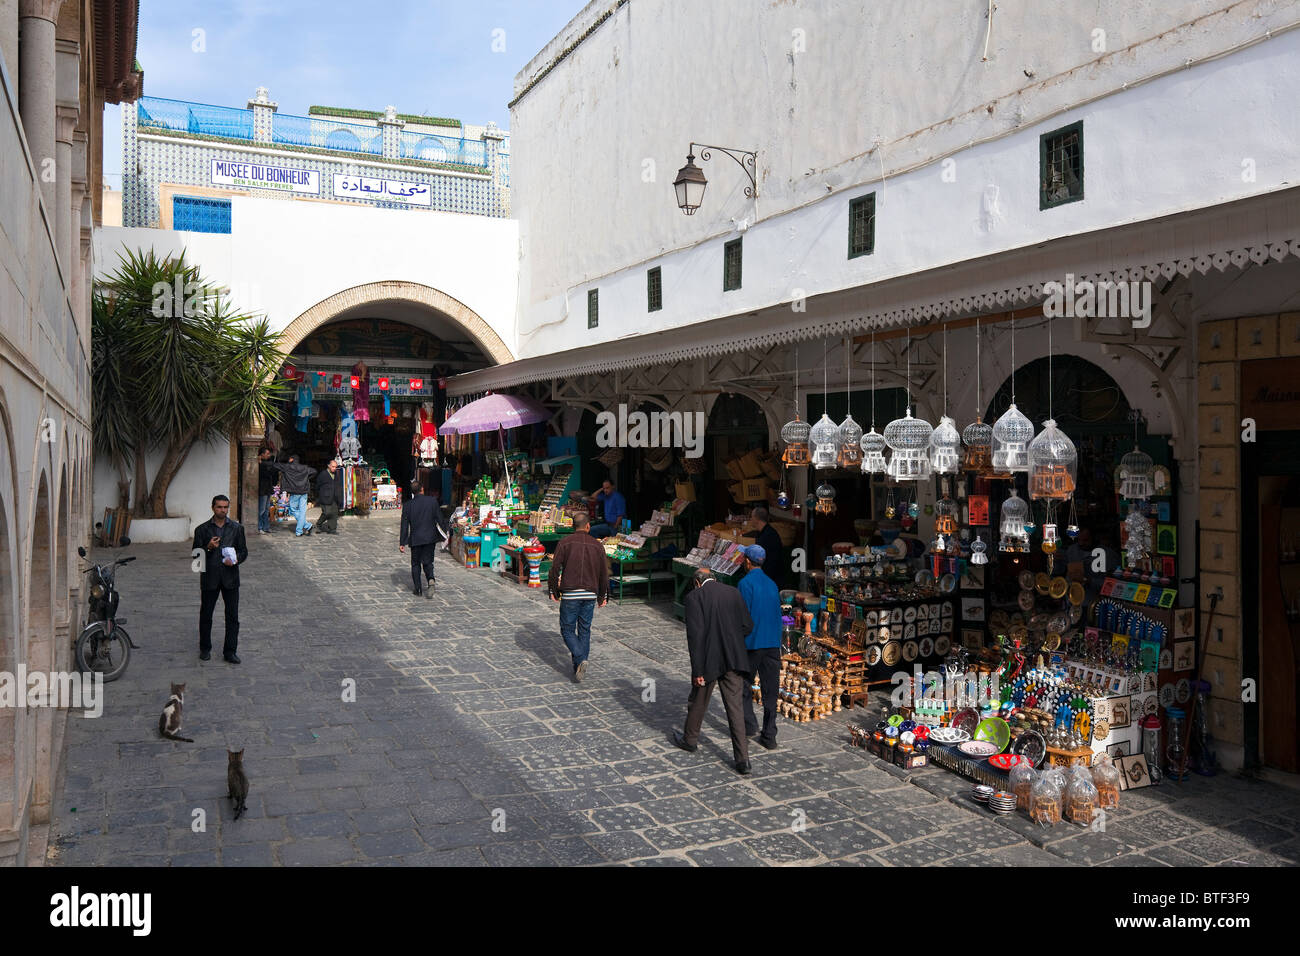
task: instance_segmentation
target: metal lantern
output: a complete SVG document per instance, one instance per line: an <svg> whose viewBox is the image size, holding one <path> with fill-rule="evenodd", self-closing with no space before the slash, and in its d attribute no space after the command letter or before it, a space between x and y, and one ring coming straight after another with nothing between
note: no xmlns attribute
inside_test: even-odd
<svg viewBox="0 0 1300 956"><path fill-rule="evenodd" d="M913 417L908 407L904 418L896 419L885 426L884 439L892 451L887 470L888 475L898 481L912 481L928 479L932 473L928 450L934 429L927 421Z"/></svg>
<svg viewBox="0 0 1300 956"><path fill-rule="evenodd" d="M822 417L812 428L809 435L812 446L811 462L816 469L831 469L836 467L838 455L839 428L824 412Z"/></svg>
<svg viewBox="0 0 1300 956"><path fill-rule="evenodd" d="M862 461L863 451L860 443L863 437L863 431L853 418L850 412L840 426L838 439L840 444L840 448L837 460L839 467L850 468L858 467Z"/></svg>
<svg viewBox="0 0 1300 956"><path fill-rule="evenodd" d="M1026 526L1029 520L1029 507L1027 502L1019 497L1013 488L1008 499L1002 504L1000 522L1001 537L999 543L999 551L1021 553L1029 551L1029 535Z"/></svg>
<svg viewBox="0 0 1300 956"><path fill-rule="evenodd" d="M1121 457L1120 468L1120 496L1131 501L1148 499L1153 491L1154 463L1152 457L1143 452L1135 445L1134 450Z"/></svg>
<svg viewBox="0 0 1300 956"><path fill-rule="evenodd" d="M992 474L993 434L993 427L977 417L976 421L967 426L962 432L961 438L965 448L963 469L981 475Z"/></svg>
<svg viewBox="0 0 1300 956"><path fill-rule="evenodd" d="M955 534L958 529L958 506L952 498L945 496L935 504L935 531L939 534L948 535Z"/></svg>
<svg viewBox="0 0 1300 956"><path fill-rule="evenodd" d="M978 536L971 546L971 552L970 563L973 565L985 565L989 562L986 552L987 547L986 543L982 541L982 536Z"/></svg>
<svg viewBox="0 0 1300 956"><path fill-rule="evenodd" d="M835 488L828 483L823 481L815 490L816 500L815 511L820 514L834 514L836 510L835 500L836 494Z"/></svg>
<svg viewBox="0 0 1300 956"><path fill-rule="evenodd" d="M1058 502L1068 500L1073 494L1076 486L1077 452L1074 443L1057 425L1053 419L1045 420L1043 430L1033 440L1028 447L1029 471L1029 494L1031 499Z"/></svg>
<svg viewBox="0 0 1300 956"><path fill-rule="evenodd" d="M1043 524L1043 540L1041 546L1042 551L1046 554L1051 555L1057 551L1058 545L1057 525L1051 522Z"/></svg>
<svg viewBox="0 0 1300 956"><path fill-rule="evenodd" d="M889 470L889 463L885 459L885 436L881 434L874 427L862 437L862 441L858 443L862 450L862 470L864 474L873 475L882 475Z"/></svg>
<svg viewBox="0 0 1300 956"><path fill-rule="evenodd" d="M806 465L809 461L809 437L811 426L796 415L796 419L785 424L782 428L780 436L786 446L782 456L783 462L789 465Z"/></svg>
<svg viewBox="0 0 1300 956"><path fill-rule="evenodd" d="M1034 436L1034 427L1013 402L993 426L994 449L992 458L994 471L1027 472L1029 468L1027 446Z"/></svg>
<svg viewBox="0 0 1300 956"><path fill-rule="evenodd" d="M933 474L956 474L961 462L961 438L952 419L944 415L933 432L931 438L931 458Z"/></svg>

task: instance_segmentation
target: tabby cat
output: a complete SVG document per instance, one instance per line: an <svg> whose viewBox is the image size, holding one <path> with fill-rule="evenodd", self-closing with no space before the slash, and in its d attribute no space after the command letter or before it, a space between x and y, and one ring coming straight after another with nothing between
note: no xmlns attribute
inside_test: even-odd
<svg viewBox="0 0 1300 956"><path fill-rule="evenodd" d="M193 742L194 739L178 735L181 728L184 689L186 685L172 683L171 688L171 695L161 714L159 724L159 732L162 737L173 740L188 742Z"/></svg>
<svg viewBox="0 0 1300 956"><path fill-rule="evenodd" d="M234 813L234 819L238 819L241 814L246 810L246 801L249 785L242 763L243 749L237 752L228 750L228 795L232 802Z"/></svg>

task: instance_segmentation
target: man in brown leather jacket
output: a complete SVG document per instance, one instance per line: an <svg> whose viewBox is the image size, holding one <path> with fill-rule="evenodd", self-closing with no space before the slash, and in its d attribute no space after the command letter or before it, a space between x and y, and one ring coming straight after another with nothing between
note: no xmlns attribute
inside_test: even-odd
<svg viewBox="0 0 1300 956"><path fill-rule="evenodd" d="M561 634L573 658L575 683L584 679L590 648L590 633L594 607L607 605L609 593L608 560L602 544L588 533L589 517L579 512L573 519L573 533L567 536L557 545L548 577L548 591L552 600L560 602L560 624Z"/></svg>

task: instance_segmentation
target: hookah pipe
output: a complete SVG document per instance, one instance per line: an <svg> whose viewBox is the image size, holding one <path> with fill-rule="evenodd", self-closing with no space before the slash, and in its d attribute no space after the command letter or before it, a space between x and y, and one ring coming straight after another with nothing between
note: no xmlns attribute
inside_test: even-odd
<svg viewBox="0 0 1300 956"><path fill-rule="evenodd" d="M1196 663L1195 678L1193 682L1193 686L1200 681L1201 669L1205 658L1209 636L1219 597L1217 591L1210 595L1210 605L1205 632L1203 636ZM1199 694L1193 693L1192 698L1192 705L1189 711L1187 723L1184 734L1182 755L1178 772L1178 780L1182 780L1185 775L1193 726Z"/></svg>

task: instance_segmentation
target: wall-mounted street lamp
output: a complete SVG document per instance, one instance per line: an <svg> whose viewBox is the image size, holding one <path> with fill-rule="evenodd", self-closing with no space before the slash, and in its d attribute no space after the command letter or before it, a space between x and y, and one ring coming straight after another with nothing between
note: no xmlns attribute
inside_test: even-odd
<svg viewBox="0 0 1300 956"><path fill-rule="evenodd" d="M750 185L743 191L748 198L756 198L756 152L692 143L688 149L687 163L679 171L673 183L679 208L687 215L693 215L700 205L707 185L707 180L702 171L694 162L694 149L699 146L701 162L710 160L713 150L721 151L736 161L749 178Z"/></svg>

